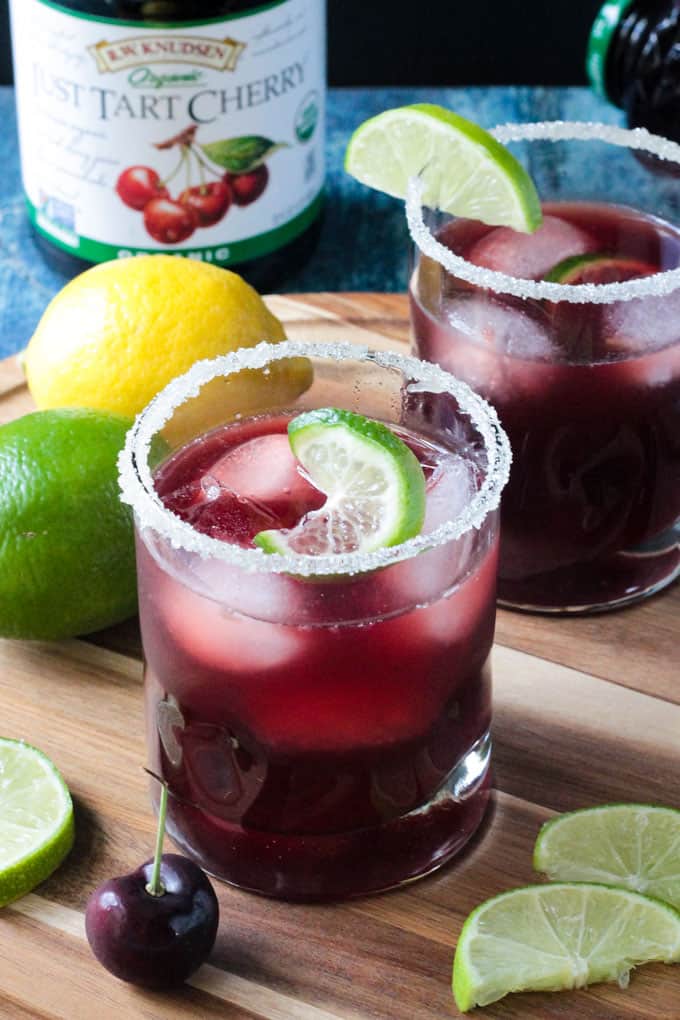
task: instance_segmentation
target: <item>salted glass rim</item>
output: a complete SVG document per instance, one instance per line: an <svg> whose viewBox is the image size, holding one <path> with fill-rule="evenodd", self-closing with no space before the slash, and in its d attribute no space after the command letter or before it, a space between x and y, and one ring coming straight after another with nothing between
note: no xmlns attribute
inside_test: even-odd
<svg viewBox="0 0 680 1020"><path fill-rule="evenodd" d="M494 409L464 383L432 364L390 351L374 351L365 346L343 343L285 341L275 344L265 342L212 359L198 361L187 372L170 382L137 417L127 435L125 445L118 458L119 478L122 501L132 505L139 531L151 529L176 548L208 558L222 560L250 572L289 573L302 576L349 575L381 568L456 539L473 528L478 529L489 513L498 507L502 491L508 479L511 456L509 442ZM275 361L293 357L304 357L348 361L366 361L382 367L401 371L406 378L409 392L449 393L457 400L461 412L469 418L482 437L487 455L488 465L484 482L460 513L427 535L418 535L401 544L366 554L358 552L319 556L304 554L269 554L260 549L245 549L198 532L165 507L155 489L148 462L151 443L179 406L199 393L203 386L218 376L231 375L245 369L260 369Z"/></svg>
<svg viewBox="0 0 680 1020"><path fill-rule="evenodd" d="M494 270L477 266L440 243L424 221L422 205L423 181L413 176L408 183L406 203L406 216L411 237L421 252L440 264L451 274L479 287L523 298L583 304L605 304L652 296L665 296L680 287L680 267L627 281L602 284L565 284L524 279ZM630 129L594 122L562 121L543 121L522 124L508 123L493 128L490 133L500 143L528 141L599 141L618 147L644 151L680 166L680 145L640 128Z"/></svg>

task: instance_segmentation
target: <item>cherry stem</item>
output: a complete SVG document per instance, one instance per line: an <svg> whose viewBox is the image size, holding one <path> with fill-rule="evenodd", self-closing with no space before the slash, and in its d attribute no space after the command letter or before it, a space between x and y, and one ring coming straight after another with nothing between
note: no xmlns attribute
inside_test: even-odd
<svg viewBox="0 0 680 1020"><path fill-rule="evenodd" d="M205 190L206 180L204 165L195 147L191 146L190 150L196 161L198 168L199 179L201 188ZM204 190L202 192L204 195Z"/></svg>
<svg viewBox="0 0 680 1020"><path fill-rule="evenodd" d="M182 153L179 160L175 167L172 171L166 178L161 181L162 186L165 187L174 179L182 166L184 162L184 153Z"/></svg>
<svg viewBox="0 0 680 1020"><path fill-rule="evenodd" d="M187 146L182 146L182 154L185 162L186 182L186 189L189 189L192 185L192 177L190 153L191 153L191 147Z"/></svg>
<svg viewBox="0 0 680 1020"><path fill-rule="evenodd" d="M217 169L209 163L203 155L201 155L194 144L192 143L191 148L193 154L196 158L200 166L220 180L224 174L224 168Z"/></svg>
<svg viewBox="0 0 680 1020"><path fill-rule="evenodd" d="M157 836L153 868L151 879L146 886L146 890L151 896L159 897L163 895L166 891L160 879L161 861L165 831L165 825L167 808L168 792L166 784L162 782L158 818Z"/></svg>

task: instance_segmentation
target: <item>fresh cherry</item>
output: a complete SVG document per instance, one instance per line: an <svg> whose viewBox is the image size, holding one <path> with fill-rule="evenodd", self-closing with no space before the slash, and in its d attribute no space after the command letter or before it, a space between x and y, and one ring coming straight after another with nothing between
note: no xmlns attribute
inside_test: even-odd
<svg viewBox="0 0 680 1020"><path fill-rule="evenodd" d="M155 198L169 198L169 193L155 170L146 166L133 166L126 169L119 175L115 190L124 203L131 208L140 211L144 209L148 202Z"/></svg>
<svg viewBox="0 0 680 1020"><path fill-rule="evenodd" d="M174 244L183 241L193 234L197 224L194 210L189 208L170 198L153 198L144 208L144 223L149 235L162 244Z"/></svg>
<svg viewBox="0 0 680 1020"><path fill-rule="evenodd" d="M234 203L239 206L246 206L251 204L259 198L267 187L269 176L267 165L263 163L250 172L238 174L226 173L225 179L231 187Z"/></svg>
<svg viewBox="0 0 680 1020"><path fill-rule="evenodd" d="M87 938L95 956L106 969L122 980L150 988L168 987L183 982L206 960L215 942L219 915L217 898L207 877L198 866L186 858L176 854L161 855L167 803L167 790L163 786L159 815L159 826L155 857L130 874L105 881L91 894L86 908L85 921Z"/></svg>
<svg viewBox="0 0 680 1020"><path fill-rule="evenodd" d="M179 197L178 202L185 207L193 210L198 226L207 227L217 223L224 217L232 202L232 192L229 184L224 179L186 188Z"/></svg>

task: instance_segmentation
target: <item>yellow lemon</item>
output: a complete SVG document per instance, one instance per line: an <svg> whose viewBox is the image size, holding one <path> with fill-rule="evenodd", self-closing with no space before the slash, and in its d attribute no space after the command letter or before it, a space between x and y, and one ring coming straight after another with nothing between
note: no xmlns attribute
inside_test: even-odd
<svg viewBox="0 0 680 1020"><path fill-rule="evenodd" d="M84 406L128 416L136 415L168 381L187 370L195 362L263 341L278 342L286 338L282 324L266 307L259 294L235 273L200 262L172 256L154 255L109 262L97 266L76 277L57 294L46 310L25 352L25 369L29 388L38 408ZM310 383L309 366L291 365L287 381L291 396L302 391Z"/></svg>

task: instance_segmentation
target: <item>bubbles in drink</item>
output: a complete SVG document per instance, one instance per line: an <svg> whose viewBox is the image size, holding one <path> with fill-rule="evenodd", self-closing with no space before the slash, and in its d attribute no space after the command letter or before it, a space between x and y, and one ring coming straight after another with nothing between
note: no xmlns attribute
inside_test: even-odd
<svg viewBox="0 0 680 1020"><path fill-rule="evenodd" d="M598 242L584 230L556 216L545 215L541 227L532 234L524 234L505 227L496 228L477 241L467 253L467 258L476 265L521 278L540 280L555 266L566 258L584 254L595 250Z"/></svg>

